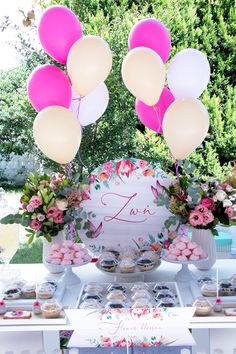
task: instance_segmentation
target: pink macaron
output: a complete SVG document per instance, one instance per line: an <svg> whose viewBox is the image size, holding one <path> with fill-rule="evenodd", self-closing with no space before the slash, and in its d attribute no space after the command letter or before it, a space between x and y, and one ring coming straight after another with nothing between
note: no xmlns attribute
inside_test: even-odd
<svg viewBox="0 0 236 354"><path fill-rule="evenodd" d="M182 251L182 255L184 255L188 257L189 256L192 254L191 250L190 250L187 248Z"/></svg>
<svg viewBox="0 0 236 354"><path fill-rule="evenodd" d="M171 248L170 253L176 255L174 256L178 256L182 253L181 252L179 249L175 248L173 249L172 250Z"/></svg>
<svg viewBox="0 0 236 354"><path fill-rule="evenodd" d="M186 261L189 259L184 255L179 255L177 258L178 261Z"/></svg>
<svg viewBox="0 0 236 354"><path fill-rule="evenodd" d="M196 248L197 247L198 247L197 243L196 243L192 241L190 241L187 245L188 249L192 250Z"/></svg>
<svg viewBox="0 0 236 354"><path fill-rule="evenodd" d="M180 239L182 242L187 243L191 240L187 237L189 236L183 235Z"/></svg>
<svg viewBox="0 0 236 354"><path fill-rule="evenodd" d="M174 254L170 254L166 257L171 260L176 260L177 258Z"/></svg>
<svg viewBox="0 0 236 354"><path fill-rule="evenodd" d="M196 247L198 248L193 249L193 254L199 256L203 253L203 251L200 247Z"/></svg>
<svg viewBox="0 0 236 354"><path fill-rule="evenodd" d="M197 255L192 254L189 258L191 260L196 261L194 260L199 260L200 257Z"/></svg>
<svg viewBox="0 0 236 354"><path fill-rule="evenodd" d="M182 251L183 250L186 248L186 244L183 242L179 241L176 245L176 247L177 249Z"/></svg>

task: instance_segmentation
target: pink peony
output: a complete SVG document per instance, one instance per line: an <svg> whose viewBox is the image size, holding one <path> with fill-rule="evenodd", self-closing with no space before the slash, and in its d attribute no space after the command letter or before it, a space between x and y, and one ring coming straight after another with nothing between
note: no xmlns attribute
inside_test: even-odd
<svg viewBox="0 0 236 354"><path fill-rule="evenodd" d="M206 207L206 208L210 208L212 204L211 198L207 197L203 198L202 197L200 204Z"/></svg>
<svg viewBox="0 0 236 354"><path fill-rule="evenodd" d="M227 207L225 210L225 212L230 220L231 219L234 217L234 209L231 207Z"/></svg>
<svg viewBox="0 0 236 354"><path fill-rule="evenodd" d="M199 211L194 210L192 211L191 212L189 218L189 222L191 226L195 227L196 226L203 225L203 216L201 212Z"/></svg>
<svg viewBox="0 0 236 354"><path fill-rule="evenodd" d="M29 202L30 205L35 209L39 207L39 206L43 204L43 202L41 198L37 196L32 196Z"/></svg>
<svg viewBox="0 0 236 354"><path fill-rule="evenodd" d="M203 213L203 225L205 226L212 222L214 219L214 217L211 211L207 211L209 212Z"/></svg>
<svg viewBox="0 0 236 354"><path fill-rule="evenodd" d="M90 183L94 183L96 179L96 176L92 175L90 175L89 180Z"/></svg>
<svg viewBox="0 0 236 354"><path fill-rule="evenodd" d="M30 227L35 230L40 230L40 229L42 225L42 224L39 220L35 219L33 219L30 224Z"/></svg>
<svg viewBox="0 0 236 354"><path fill-rule="evenodd" d="M63 212L59 210L58 211L58 212L53 218L54 223L59 224L63 223Z"/></svg>
<svg viewBox="0 0 236 354"><path fill-rule="evenodd" d="M57 206L54 204L54 206L52 206L47 209L47 213L46 217L49 218L54 218L54 216L56 216L59 210Z"/></svg>
<svg viewBox="0 0 236 354"><path fill-rule="evenodd" d="M205 206L201 204L200 204L195 207L195 211L199 211L201 213L207 213L208 212L208 208Z"/></svg>

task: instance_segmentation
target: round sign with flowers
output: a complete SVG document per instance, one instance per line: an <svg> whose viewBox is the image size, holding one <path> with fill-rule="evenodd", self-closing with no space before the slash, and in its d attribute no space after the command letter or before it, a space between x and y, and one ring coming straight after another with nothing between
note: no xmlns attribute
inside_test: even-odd
<svg viewBox="0 0 236 354"><path fill-rule="evenodd" d="M159 246L160 234L165 221L170 216L169 212L165 206L156 207L155 200L161 192L162 186L169 186L171 180L162 170L142 159L130 158L124 158L120 160L109 161L95 169L90 176L90 194L88 199L82 201L81 206L85 212L91 211L94 217L88 220L90 227L88 232L80 231L80 236L83 242L91 249L94 254L99 254L105 247L112 246L126 246L130 245L138 247L145 245Z"/></svg>

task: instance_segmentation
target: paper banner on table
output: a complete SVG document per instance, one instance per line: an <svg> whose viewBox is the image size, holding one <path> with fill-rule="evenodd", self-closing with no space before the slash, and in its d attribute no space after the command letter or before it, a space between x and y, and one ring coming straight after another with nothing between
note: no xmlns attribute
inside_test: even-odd
<svg viewBox="0 0 236 354"><path fill-rule="evenodd" d="M141 247L148 244L154 249L158 247L159 235L166 219L171 215L165 206L157 206L155 201L162 193L162 186L168 186L171 182L170 177L162 170L144 160L132 158L125 158L120 160L109 161L98 167L90 176L90 192L89 197L84 200L81 205L86 212L92 212L96 216L89 220L91 227L92 234L88 237L85 230L80 230L79 233L82 240L89 249L95 254L101 253L104 247L111 246L129 245Z"/></svg>
<svg viewBox="0 0 236 354"><path fill-rule="evenodd" d="M127 345L132 346L166 346L195 345L195 341L188 329L190 321L194 313L195 308L181 308L167 309L147 308L143 309L139 308L134 309L92 310L66 310L66 314L75 330L68 344L68 347L122 347Z"/></svg>

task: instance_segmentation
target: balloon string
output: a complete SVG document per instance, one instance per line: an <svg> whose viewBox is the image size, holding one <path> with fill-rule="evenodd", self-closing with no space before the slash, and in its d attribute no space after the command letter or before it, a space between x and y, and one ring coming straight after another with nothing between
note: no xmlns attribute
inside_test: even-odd
<svg viewBox="0 0 236 354"><path fill-rule="evenodd" d="M157 104L152 106L155 113L157 119L158 125L157 133L160 133L161 127L161 120L159 119L160 115L160 109L158 105Z"/></svg>

